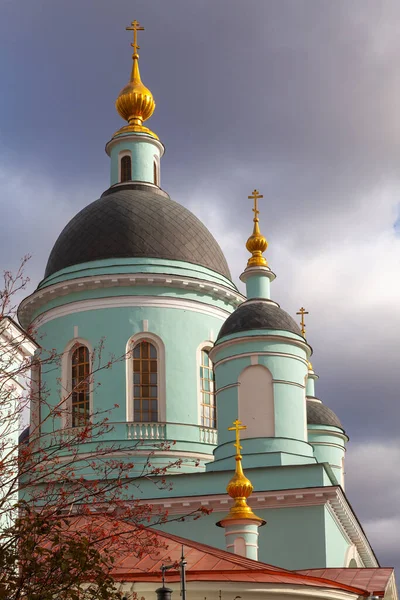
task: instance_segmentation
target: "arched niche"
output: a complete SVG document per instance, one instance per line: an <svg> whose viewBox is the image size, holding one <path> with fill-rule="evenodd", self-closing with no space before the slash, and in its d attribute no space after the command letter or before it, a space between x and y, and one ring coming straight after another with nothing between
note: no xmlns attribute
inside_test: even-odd
<svg viewBox="0 0 400 600"><path fill-rule="evenodd" d="M267 368L261 365L253 365L244 369L240 374L238 380L239 385L238 390L238 417L248 428L242 432L242 438L269 437L275 436L275 424L274 405L273 382L272 374Z"/></svg>

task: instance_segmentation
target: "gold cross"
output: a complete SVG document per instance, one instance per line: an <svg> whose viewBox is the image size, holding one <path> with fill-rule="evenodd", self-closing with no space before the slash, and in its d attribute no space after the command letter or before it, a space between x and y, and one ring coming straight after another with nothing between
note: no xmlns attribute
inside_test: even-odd
<svg viewBox="0 0 400 600"><path fill-rule="evenodd" d="M241 451L242 447L240 444L240 431L248 428L242 424L237 418L233 423L234 426L227 429L230 431L235 431L236 433L236 440L234 445L236 449L236 456L240 456L240 449Z"/></svg>
<svg viewBox="0 0 400 600"><path fill-rule="evenodd" d="M254 208L252 209L255 214L254 219L254 221L258 220L258 215L260 211L258 209L258 200L263 198L263 195L260 195L258 191L258 190L255 189L252 195L248 196L248 199L250 199L254 200Z"/></svg>
<svg viewBox="0 0 400 600"><path fill-rule="evenodd" d="M301 307L299 311L299 312L295 313L298 315L301 315L301 332L303 336L304 338L305 336L305 332L306 328L304 319L304 315L308 315L310 313L306 311L304 307Z"/></svg>
<svg viewBox="0 0 400 600"><path fill-rule="evenodd" d="M131 24L131 26L126 28L126 30L133 31L134 39L132 44L131 42L131 46L132 46L134 50L134 54L137 54L140 47L137 43L137 32L140 31L144 31L144 27L140 26L139 22L135 19Z"/></svg>

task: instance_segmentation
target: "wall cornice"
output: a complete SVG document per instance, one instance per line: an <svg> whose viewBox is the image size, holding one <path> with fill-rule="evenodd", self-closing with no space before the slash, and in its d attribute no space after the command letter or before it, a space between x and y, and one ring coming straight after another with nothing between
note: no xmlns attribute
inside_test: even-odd
<svg viewBox="0 0 400 600"><path fill-rule="evenodd" d="M257 514L257 510L311 506L326 506L341 531L356 547L365 567L378 567L378 563L371 547L342 490L339 486L268 491L264 492L253 492L247 503ZM204 506L211 509L215 512L229 511L232 501L227 495L223 494L205 496L185 497L151 500L152 505L161 505L168 509L169 515L178 515Z"/></svg>
<svg viewBox="0 0 400 600"><path fill-rule="evenodd" d="M39 289L22 301L19 310L19 319L25 328L32 322L34 314L46 305L50 301L57 298L66 297L70 294L89 290L134 287L161 287L186 290L208 296L213 300L223 301L229 306L234 309L245 300L244 296L218 283L182 276L177 277L172 275L141 273L133 274L113 274L89 276L68 280ZM230 310L219 309L225 318L230 314ZM65 303L70 306L76 303ZM203 305L208 304L203 301Z"/></svg>

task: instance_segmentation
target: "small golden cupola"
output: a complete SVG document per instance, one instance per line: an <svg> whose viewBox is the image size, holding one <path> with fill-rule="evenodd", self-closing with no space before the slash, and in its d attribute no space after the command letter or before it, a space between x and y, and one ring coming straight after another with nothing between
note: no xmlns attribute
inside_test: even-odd
<svg viewBox="0 0 400 600"><path fill-rule="evenodd" d="M251 494L253 490L253 486L249 479L244 474L242 466L242 456L240 452L242 448L240 441L240 431L248 428L238 420L233 423L233 427L227 428L231 431L235 431L236 435L235 445L236 451L235 461L236 461L235 473L229 482L226 489L229 496L234 499L234 503L226 519L249 519L262 522L263 520L255 515L247 503L247 499Z"/></svg>
<svg viewBox="0 0 400 600"><path fill-rule="evenodd" d="M236 449L235 462L236 460L235 473L229 482L226 489L228 494L235 501L229 512L217 525L225 529L226 550L245 556L254 560L258 560L258 528L265 525L266 521L253 513L252 509L248 506L247 501L253 490L253 486L251 482L244 474L241 461L242 457L240 452L242 449L240 442L240 431L247 428L237 418L228 430L236 433L234 445Z"/></svg>
<svg viewBox="0 0 400 600"><path fill-rule="evenodd" d="M254 216L253 223L254 221L253 233L248 239L246 245L247 250L252 254L248 261L247 266L250 267L260 267L258 266L268 267L267 261L263 255L269 245L265 237L261 234L259 226L259 217L258 200L263 198L263 195L259 194L258 190L254 189L253 194L247 198L254 200L254 209L253 207Z"/></svg>
<svg viewBox="0 0 400 600"><path fill-rule="evenodd" d="M142 83L139 68L139 56L138 51L140 47L137 42L137 32L145 30L135 19L126 30L133 31L134 40L131 44L133 51L132 57L133 61L131 76L130 81L121 91L115 103L119 115L129 123L120 129L113 135L132 132L143 133L150 135L158 140L158 136L148 128L143 125L143 122L149 119L154 112L156 105L151 91Z"/></svg>

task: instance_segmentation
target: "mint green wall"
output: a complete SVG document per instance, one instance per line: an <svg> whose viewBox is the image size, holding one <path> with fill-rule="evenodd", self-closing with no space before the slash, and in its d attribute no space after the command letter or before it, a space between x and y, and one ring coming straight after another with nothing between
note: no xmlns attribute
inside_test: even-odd
<svg viewBox="0 0 400 600"><path fill-rule="evenodd" d="M78 336L89 342L92 347L98 347L103 337L104 347L102 353L102 362L106 362L112 357L120 357L125 354L127 342L131 336L142 331L142 320L148 320L149 332L156 334L162 339L165 347L166 389L166 422L197 425L199 421L197 352L199 345L209 339L211 330L218 331L224 319L185 310L166 308L127 307L102 309L80 312L52 320L39 328L42 346L49 348L54 348L61 354L74 335L74 327L78 327ZM112 409L112 413L109 417L111 421L126 422L126 360L117 360L111 369L101 371L95 375L94 394L94 411ZM59 367L54 369L46 369L43 375L43 381L49 391L51 401L55 403L59 401L61 371ZM188 437L188 431L179 428L175 431L170 430L171 440L182 438L182 446L177 443L173 450L193 451L210 453L212 448L209 444L183 444ZM117 403L119 408L111 408Z"/></svg>
<svg viewBox="0 0 400 600"><path fill-rule="evenodd" d="M257 510L257 516L266 520L267 524L259 529L259 543L258 560L270 564L289 569L300 569L344 566L343 561L348 546L342 536L335 523L327 517L325 507L321 506L302 506L286 508ZM163 528L170 532L181 536L224 549L225 545L224 530L214 524L223 517L223 513L214 511L209 516L205 516L196 521L175 522L167 523Z"/></svg>
<svg viewBox="0 0 400 600"><path fill-rule="evenodd" d="M263 298L270 299L270 282L269 278L262 274L257 274L248 276L246 283L246 294L248 299L255 298Z"/></svg>
<svg viewBox="0 0 400 600"><path fill-rule="evenodd" d="M328 463L331 467L339 485L343 485L344 481L343 465L343 461L345 454L345 445L347 438L341 429L335 427L319 425L310 425L308 427L308 438L310 443L314 449L314 454L318 462L323 463Z"/></svg>
<svg viewBox="0 0 400 600"><path fill-rule="evenodd" d="M238 383L240 375L245 368L250 367L252 358L256 360L258 364L266 367L272 375L273 381L275 438L242 439L243 454L246 458L246 466L293 464L315 461L312 448L308 443L306 420L305 391L305 379L308 372L306 351L295 343L298 337L285 332L280 342L273 338L283 332L264 330L260 332L251 332L237 337L229 336L232 343L224 344L225 337L217 343L212 354L215 366L217 398L219 444L214 453L215 462L207 467L210 470L226 468L227 460L235 452L231 443L233 434L227 430L238 415L239 390Z"/></svg>
<svg viewBox="0 0 400 600"><path fill-rule="evenodd" d="M348 567L345 563L346 554L350 544L349 543L344 535L338 527L332 515L326 506L324 509L325 537L325 552L327 565L330 567Z"/></svg>
<svg viewBox="0 0 400 600"><path fill-rule="evenodd" d="M306 396L311 398L315 397L315 381L318 377L310 373L308 373L306 385Z"/></svg>
<svg viewBox="0 0 400 600"><path fill-rule="evenodd" d="M119 141L114 143L110 150L111 164L111 186L119 182L119 153L123 151L130 151L132 160L132 181L146 182L155 184L153 167L155 154L160 160L160 148L150 140L154 139L145 134L136 135L131 134L121 135L114 139Z"/></svg>
<svg viewBox="0 0 400 600"><path fill-rule="evenodd" d="M48 348L55 348L60 354L74 336L74 327L78 326L79 337L85 339L94 347L98 347L101 339L104 338L103 360L107 362L111 356L120 357L125 354L127 342L131 336L142 331L142 320L148 320L150 332L159 336L164 341L166 366L167 421L185 423L198 423L197 402L197 349L200 343L209 339L209 329L219 330L222 319L185 310L162 308L130 307L126 308L111 308L80 312L55 319L40 327L39 332L43 344ZM102 386L95 389L95 405L104 408L111 407L115 401L121 404L112 417L117 421L126 421L125 399L126 393L126 365L124 359L113 364L112 369L104 370L96 375L95 381ZM58 397L58 379L61 374L59 370L50 370L42 375L53 394Z"/></svg>

